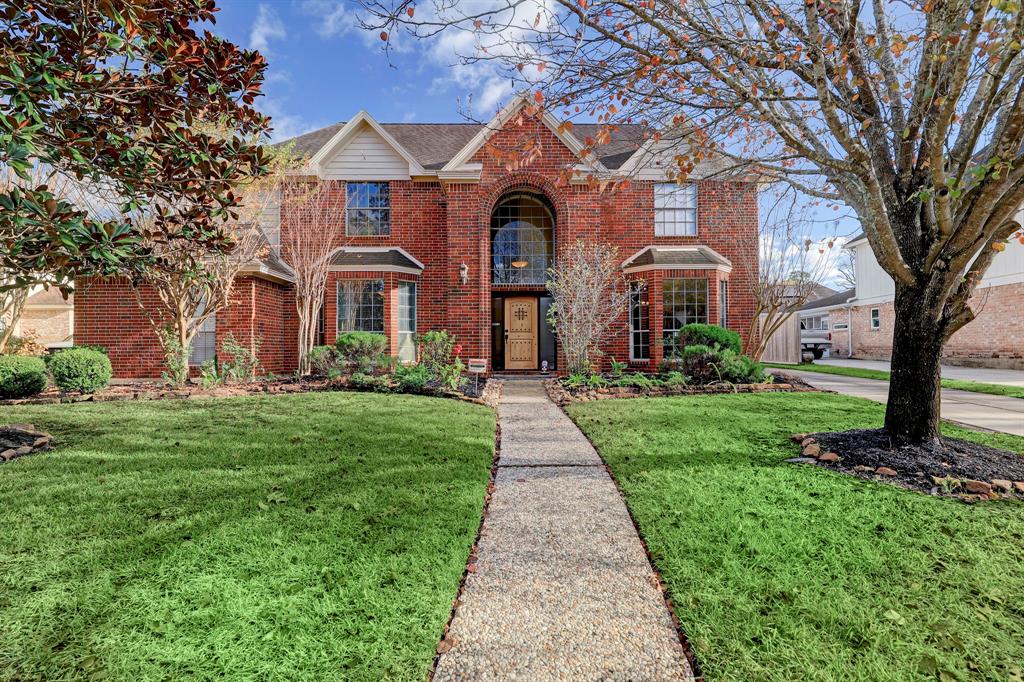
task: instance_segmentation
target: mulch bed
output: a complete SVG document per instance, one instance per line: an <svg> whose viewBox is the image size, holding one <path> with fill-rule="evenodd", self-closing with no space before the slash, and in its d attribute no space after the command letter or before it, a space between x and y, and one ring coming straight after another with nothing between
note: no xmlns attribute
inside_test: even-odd
<svg viewBox="0 0 1024 682"><path fill-rule="evenodd" d="M774 377L777 382L790 385L794 390L801 391L818 391L822 390L815 387L800 377L772 368L768 368L767 371Z"/></svg>
<svg viewBox="0 0 1024 682"><path fill-rule="evenodd" d="M943 438L940 443L891 448L887 434L881 429L859 429L848 431L793 435L793 440L802 445L802 456L788 461L826 466L846 473L883 481L935 495L951 496L968 502L1005 497L1024 497L1024 455L980 444L952 438Z"/></svg>
<svg viewBox="0 0 1024 682"><path fill-rule="evenodd" d="M342 390L361 390L348 386L345 378L330 380L323 378L307 377L300 380L286 378L265 380L259 379L248 383L224 384L207 387L191 384L178 388L171 388L159 381L144 380L116 383L94 394L64 393L52 388L28 398L0 400L0 406L53 404L87 402L102 402L128 400L164 400L236 397L268 394L273 395ZM492 379L480 381L478 386L471 378L464 392L460 393L437 387L429 387L420 394L430 396L457 399L495 407L500 394L501 382Z"/></svg>
<svg viewBox="0 0 1024 682"><path fill-rule="evenodd" d="M805 384L806 388L788 383L734 384L725 383L705 385L655 386L656 387L617 386L592 388L588 387L572 388L565 385L560 379L545 380L545 388L552 401L559 405L581 402L609 399L681 396L692 395L810 391L818 390Z"/></svg>

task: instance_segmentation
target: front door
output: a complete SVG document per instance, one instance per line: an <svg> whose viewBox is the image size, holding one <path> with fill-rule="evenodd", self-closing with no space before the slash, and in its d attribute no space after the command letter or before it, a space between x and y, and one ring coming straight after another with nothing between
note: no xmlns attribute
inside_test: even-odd
<svg viewBox="0 0 1024 682"><path fill-rule="evenodd" d="M505 323L505 369L513 370L522 369L537 369L538 365L538 299L529 297L511 297L505 299L504 319Z"/></svg>

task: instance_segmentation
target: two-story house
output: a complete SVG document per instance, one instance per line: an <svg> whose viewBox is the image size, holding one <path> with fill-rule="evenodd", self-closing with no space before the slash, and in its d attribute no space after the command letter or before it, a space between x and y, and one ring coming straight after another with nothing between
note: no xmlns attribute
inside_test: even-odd
<svg viewBox="0 0 1024 682"><path fill-rule="evenodd" d="M687 185L671 182L655 142L644 137L641 125L620 126L590 155L584 154L585 139L598 135L600 125L563 126L550 112L533 112L524 98L517 98L487 124L380 124L367 113L291 140L295 151L309 155L309 173L337 186L337 211L346 217L346 236L333 255L322 319L322 342L331 344L338 333L353 329L378 332L388 336L390 352L405 362L416 360L415 333L443 328L456 336L464 358L486 359L489 371L534 371L561 366L558 341L546 319L552 300L545 287L548 269L555 265L561 248L577 239L614 245L621 256L621 269L633 292L631 308L602 352L637 369L656 369L675 330L689 322L711 322L745 333L753 310L752 289L757 276L758 217L755 182L714 178L711 165L697 166ZM276 262L254 266L240 278L233 304L204 329L193 350L194 363L213 356L228 331L244 343L258 336L262 363L270 372L288 372L296 367L296 314L288 265ZM155 337L125 280L79 281L76 291L76 343L104 345L121 377L159 376L161 360ZM528 139L534 151L527 163L513 164L494 150L521 147ZM268 235L273 244L294 218L286 211L272 219Z"/></svg>

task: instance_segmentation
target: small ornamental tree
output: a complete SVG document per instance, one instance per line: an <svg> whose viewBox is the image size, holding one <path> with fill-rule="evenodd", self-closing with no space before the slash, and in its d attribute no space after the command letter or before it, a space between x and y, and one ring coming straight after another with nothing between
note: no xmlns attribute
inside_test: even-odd
<svg viewBox="0 0 1024 682"><path fill-rule="evenodd" d="M309 353L316 345L319 319L325 299L327 278L330 268L331 257L342 244L345 234L345 211L339 209L333 198L332 182L305 177L284 184L281 194L281 257L293 270L296 308L298 315L298 352L300 373L307 374L310 370Z"/></svg>
<svg viewBox="0 0 1024 682"><path fill-rule="evenodd" d="M101 216L54 192L51 183L0 190L0 270L12 275L5 287L54 282L66 288L77 274L137 274L162 263L152 246L159 243L172 252L179 242L202 242L210 248L228 250L231 242L220 224L239 200L232 190L239 178L262 174L265 160L253 137L266 129L269 120L251 107L262 85L265 62L258 52L242 50L196 25L214 22L216 9L213 0L41 0L30 2L0 1L0 163L26 179L34 164L42 164L60 176L102 186L121 199L113 211ZM220 138L194 123L223 120L239 134ZM134 224L132 215L148 215L146 225Z"/></svg>
<svg viewBox="0 0 1024 682"><path fill-rule="evenodd" d="M647 152L685 178L705 159L724 160L722 173L748 172L788 182L808 195L855 212L880 266L895 280L892 374L884 427L896 445L939 441L940 389L939 364L945 342L977 314L970 301L993 259L1011 237L1024 239L1016 214L1024 201L1024 16L1019 0L910 1L902 3L854 0L747 0L741 3L667 0L554 0L550 3L505 2L481 8L474 3L365 0L365 23L389 42L399 26L424 39L449 29L474 33L461 57L468 63L488 63L532 93L535 104L564 117L588 116L605 125L602 131L583 140L586 152L608 141L612 128L627 122L650 124Z"/></svg>
<svg viewBox="0 0 1024 682"><path fill-rule="evenodd" d="M549 311L549 322L553 327L566 358L567 370L574 374L589 374L600 352L599 347L606 340L615 324L621 324L629 304L629 290L621 272L617 249L609 245L591 244L578 240L558 254L554 267L549 270L547 287L553 299Z"/></svg>

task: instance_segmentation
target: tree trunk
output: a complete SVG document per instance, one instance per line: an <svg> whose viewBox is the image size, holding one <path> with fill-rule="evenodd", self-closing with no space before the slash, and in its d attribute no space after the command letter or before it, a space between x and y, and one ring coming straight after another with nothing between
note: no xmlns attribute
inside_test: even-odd
<svg viewBox="0 0 1024 682"><path fill-rule="evenodd" d="M939 434L941 386L940 365L945 336L942 312L927 301L924 287L908 287L897 283L895 299L895 319L891 365L891 378L885 420L885 428L894 446L938 442Z"/></svg>

